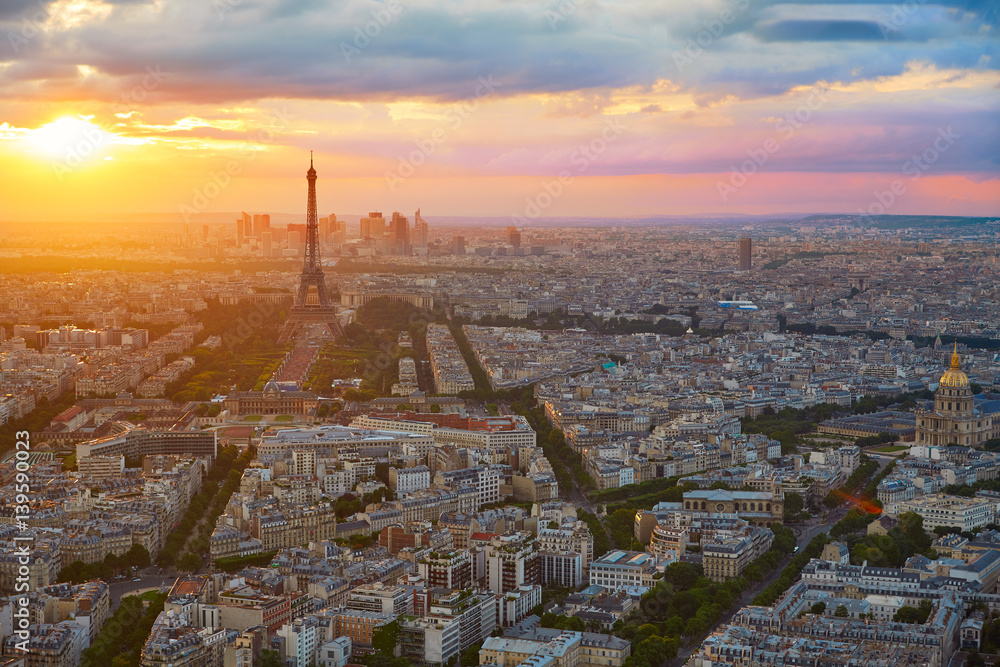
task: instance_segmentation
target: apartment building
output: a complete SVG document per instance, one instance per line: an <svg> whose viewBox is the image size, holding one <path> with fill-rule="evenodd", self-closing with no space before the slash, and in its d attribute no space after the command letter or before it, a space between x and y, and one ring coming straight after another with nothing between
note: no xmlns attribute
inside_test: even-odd
<svg viewBox="0 0 1000 667"><path fill-rule="evenodd" d="M591 563L589 575L589 583L614 590L629 588L647 588L653 585L653 576L656 572L656 560L651 554L639 552L625 551L612 551Z"/></svg>
<svg viewBox="0 0 1000 667"><path fill-rule="evenodd" d="M540 584L539 555L527 533L511 533L503 535L493 536L484 548L487 584L488 589L499 595L516 590L523 584Z"/></svg>
<svg viewBox="0 0 1000 667"><path fill-rule="evenodd" d="M391 467L389 470L389 485L397 494L402 495L411 492L429 488L431 479L430 470L426 465L419 465L414 467L404 468Z"/></svg>
<svg viewBox="0 0 1000 667"><path fill-rule="evenodd" d="M898 513L913 511L923 517L925 531L940 527L959 528L962 532L972 532L978 528L994 522L999 501L981 498L969 498L939 494L923 496L901 501L898 505Z"/></svg>
<svg viewBox="0 0 1000 667"><path fill-rule="evenodd" d="M707 540L702 543L703 564L705 575L714 581L722 582L740 576L746 567L769 549L773 541L774 536L770 529L759 527L748 527L744 534L726 538Z"/></svg>
<svg viewBox="0 0 1000 667"><path fill-rule="evenodd" d="M396 615L413 613L413 596L409 590L400 586L387 585L377 582L356 587L349 592L346 607L353 609L385 613Z"/></svg>

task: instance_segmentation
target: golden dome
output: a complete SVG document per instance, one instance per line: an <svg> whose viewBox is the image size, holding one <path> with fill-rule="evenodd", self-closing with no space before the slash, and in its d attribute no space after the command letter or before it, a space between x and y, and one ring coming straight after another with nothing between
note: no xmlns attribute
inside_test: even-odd
<svg viewBox="0 0 1000 667"><path fill-rule="evenodd" d="M939 386L947 387L960 388L969 387L969 381L968 377L960 368L960 358L957 349L957 340L951 360L951 367L942 376L939 382Z"/></svg>

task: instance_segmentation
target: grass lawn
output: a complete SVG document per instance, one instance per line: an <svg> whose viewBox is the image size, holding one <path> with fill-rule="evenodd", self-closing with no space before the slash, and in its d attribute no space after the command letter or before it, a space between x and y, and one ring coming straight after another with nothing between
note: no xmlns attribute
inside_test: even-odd
<svg viewBox="0 0 1000 667"><path fill-rule="evenodd" d="M262 416L260 415L249 415L244 417L243 421L250 422L258 422L262 421Z"/></svg>
<svg viewBox="0 0 1000 667"><path fill-rule="evenodd" d="M279 415L273 418L273 422L290 422L295 418L291 415Z"/></svg>
<svg viewBox="0 0 1000 667"><path fill-rule="evenodd" d="M874 451L885 453L893 453L909 449L909 446L905 445L892 445L878 448Z"/></svg>

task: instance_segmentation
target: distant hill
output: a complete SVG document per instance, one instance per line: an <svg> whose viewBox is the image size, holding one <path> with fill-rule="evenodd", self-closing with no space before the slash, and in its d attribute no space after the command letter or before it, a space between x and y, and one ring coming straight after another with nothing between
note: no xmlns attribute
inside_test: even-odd
<svg viewBox="0 0 1000 667"><path fill-rule="evenodd" d="M802 219L800 223L845 224L854 224L882 229L957 227L973 227L991 223L1000 223L1000 218L927 215L883 215L877 216L841 215L813 215Z"/></svg>

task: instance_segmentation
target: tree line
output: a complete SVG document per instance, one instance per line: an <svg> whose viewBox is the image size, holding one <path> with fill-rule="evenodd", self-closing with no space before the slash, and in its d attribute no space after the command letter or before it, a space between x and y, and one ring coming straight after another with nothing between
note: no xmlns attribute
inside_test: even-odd
<svg viewBox="0 0 1000 667"><path fill-rule="evenodd" d="M155 593L152 598L148 607L144 607L142 598L135 595L123 597L118 608L102 629L91 645L82 652L81 667L137 667L140 663L141 652L157 616L163 611L167 593Z"/></svg>
<svg viewBox="0 0 1000 667"><path fill-rule="evenodd" d="M57 576L57 581L78 584L95 579L109 581L114 577L128 570L135 569L144 569L150 565L151 559L148 551L142 544L133 544L127 552L119 556L113 553L108 553L103 560L93 563L87 563L78 560L65 567L61 568Z"/></svg>
<svg viewBox="0 0 1000 667"><path fill-rule="evenodd" d="M210 469L200 492L191 499L183 517L167 538L166 543L157 556L157 563L164 567L175 565L187 571L195 571L202 565L202 555L210 550L209 540L214 531L217 518L223 513L232 493L239 488L243 472L256 455L256 447L250 446L241 455L235 446L229 446L220 451ZM185 554L178 559L180 552L188 542L189 535L204 517L203 523L198 537L192 539ZM220 491L218 483L225 479Z"/></svg>

